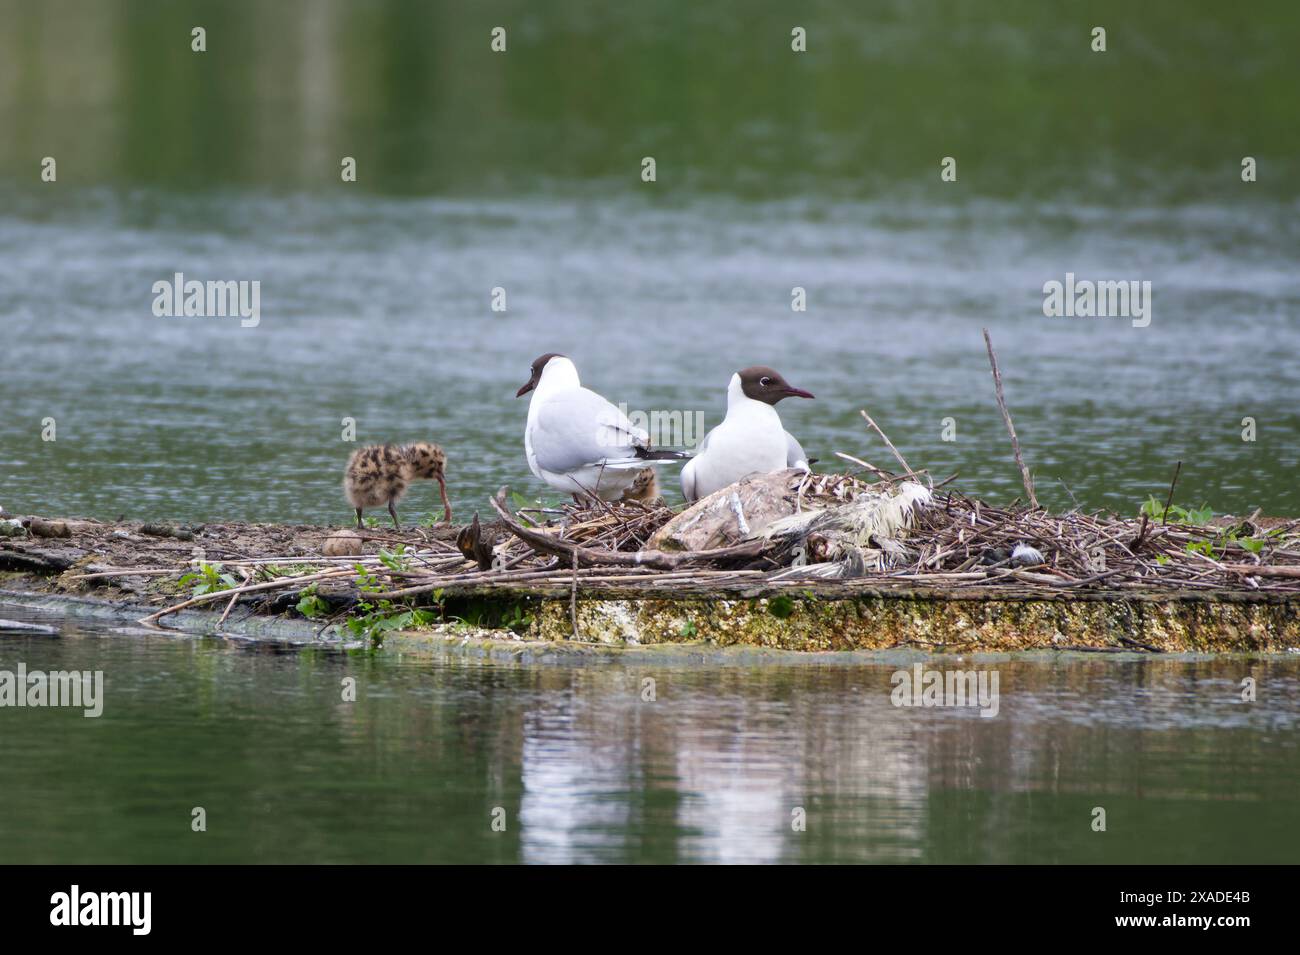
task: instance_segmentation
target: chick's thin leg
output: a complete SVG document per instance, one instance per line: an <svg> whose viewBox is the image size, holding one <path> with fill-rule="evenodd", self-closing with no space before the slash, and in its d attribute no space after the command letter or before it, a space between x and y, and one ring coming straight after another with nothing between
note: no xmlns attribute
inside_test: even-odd
<svg viewBox="0 0 1300 955"><path fill-rule="evenodd" d="M398 515L395 509L394 503L391 499L388 504L388 509L394 521L395 528L400 531L401 527Z"/></svg>
<svg viewBox="0 0 1300 955"><path fill-rule="evenodd" d="M355 508L356 514L357 526L359 530L363 528L362 514L363 512L361 508Z"/></svg>

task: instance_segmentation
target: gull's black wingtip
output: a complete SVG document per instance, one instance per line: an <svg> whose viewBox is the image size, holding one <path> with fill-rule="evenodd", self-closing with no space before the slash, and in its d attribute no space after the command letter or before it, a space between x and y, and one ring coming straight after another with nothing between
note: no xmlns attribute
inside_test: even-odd
<svg viewBox="0 0 1300 955"><path fill-rule="evenodd" d="M638 447L635 449L636 457L643 460L652 461L687 460L693 456L688 452L683 452L667 450L649 449Z"/></svg>

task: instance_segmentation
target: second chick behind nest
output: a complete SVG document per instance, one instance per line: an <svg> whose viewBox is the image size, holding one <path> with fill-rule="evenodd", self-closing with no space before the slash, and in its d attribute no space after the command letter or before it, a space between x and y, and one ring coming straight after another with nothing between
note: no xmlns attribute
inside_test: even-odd
<svg viewBox="0 0 1300 955"><path fill-rule="evenodd" d="M363 447L353 452L347 463L343 483L346 497L356 511L358 529L363 527L362 515L365 508L386 505L397 529L402 529L395 506L405 493L412 480L438 480L446 521L450 523L452 515L446 492L445 475L446 455L438 445L426 442L417 442L400 447L389 444Z"/></svg>
<svg viewBox="0 0 1300 955"><path fill-rule="evenodd" d="M621 499L624 502L634 502L649 506L657 506L663 503L657 477L657 473L653 467L647 467L637 472L636 476L631 486L623 492Z"/></svg>

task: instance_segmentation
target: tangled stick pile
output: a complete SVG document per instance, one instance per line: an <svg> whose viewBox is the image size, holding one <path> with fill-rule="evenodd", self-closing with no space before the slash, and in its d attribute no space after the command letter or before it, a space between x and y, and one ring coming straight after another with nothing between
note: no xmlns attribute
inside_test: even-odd
<svg viewBox="0 0 1300 955"><path fill-rule="evenodd" d="M678 513L671 509L606 505L584 508L569 505L555 513L551 528L523 528L498 549L513 567L551 568L559 577L569 573L575 554L579 567L653 567L660 556L670 556L673 570L690 565L702 581L712 572L754 571L775 583L821 578L857 581L864 586L907 582L954 589L995 588L1001 593L1029 595L1080 587L1168 592L1201 590L1300 593L1300 522L1262 518L1222 519L1199 526L1150 518L1132 519L1071 511L1060 515L1024 506L996 507L955 492L935 492L929 502L915 507L908 525L862 541L861 551L880 553L875 564L840 553L837 560L817 561L818 554L779 534L759 533L729 548L694 554L652 555L642 550L648 537ZM802 514L824 518L850 512L854 504L889 487L906 487L909 483L890 478L872 484L848 474L809 475L799 502ZM819 563L835 563L843 569L835 573L796 572Z"/></svg>
<svg viewBox="0 0 1300 955"><path fill-rule="evenodd" d="M1222 520L1201 526L1162 522L1147 515L1138 520L1072 511L1057 515L1027 507L997 508L954 493L921 512L911 538L919 552L907 574L913 579L967 586L972 582L1017 584L1030 589L1089 586L1160 591L1251 589L1300 593L1300 522L1260 519ZM1011 557L1018 544L1034 550L1043 558L1041 563Z"/></svg>

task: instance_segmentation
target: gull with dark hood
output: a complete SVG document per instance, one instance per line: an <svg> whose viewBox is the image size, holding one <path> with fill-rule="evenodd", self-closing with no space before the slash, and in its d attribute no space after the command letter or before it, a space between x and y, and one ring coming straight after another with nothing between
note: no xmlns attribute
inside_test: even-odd
<svg viewBox="0 0 1300 955"><path fill-rule="evenodd" d="M774 405L787 397L814 398L810 392L790 385L780 373L767 366L751 366L733 374L727 393L727 413L723 422L709 432L682 473L682 491L687 500L693 502L754 473L767 473L790 467L808 468L807 459L798 441L784 429Z"/></svg>

